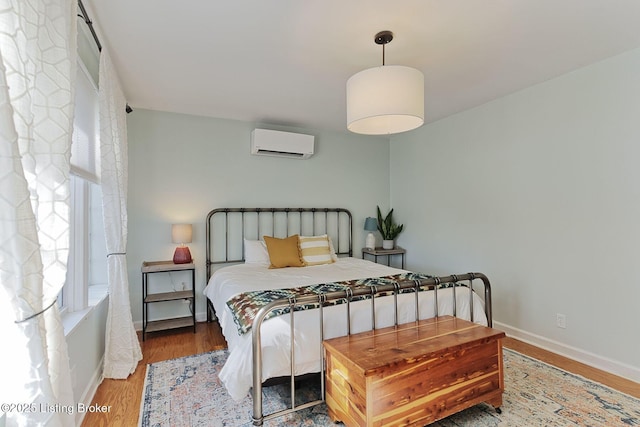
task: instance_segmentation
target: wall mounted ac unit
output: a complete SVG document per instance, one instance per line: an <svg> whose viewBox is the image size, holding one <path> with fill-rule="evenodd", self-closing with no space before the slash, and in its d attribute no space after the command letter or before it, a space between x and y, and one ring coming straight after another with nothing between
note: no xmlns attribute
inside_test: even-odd
<svg viewBox="0 0 640 427"><path fill-rule="evenodd" d="M279 131L263 129L253 129L251 136L251 154L256 155L260 155L284 157L300 159L306 159L310 157L314 154L314 136L310 135Z"/></svg>

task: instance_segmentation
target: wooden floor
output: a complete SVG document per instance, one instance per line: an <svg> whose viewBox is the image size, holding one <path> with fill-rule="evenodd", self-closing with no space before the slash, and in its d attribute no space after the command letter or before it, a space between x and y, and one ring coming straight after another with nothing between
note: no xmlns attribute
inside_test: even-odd
<svg viewBox="0 0 640 427"><path fill-rule="evenodd" d="M83 427L105 426L114 427L120 426L129 427L137 425L147 364L184 356L225 348L226 344L217 323L198 323L195 334L189 329L148 334L146 340L142 343L143 360L139 362L137 370L126 380L115 380L105 379L99 387L91 404L112 406L107 414L88 413L82 423ZM511 338L505 338L504 346L569 371L609 386L628 394L640 398L640 384L615 376Z"/></svg>
<svg viewBox="0 0 640 427"><path fill-rule="evenodd" d="M92 404L111 406L110 410L107 414L87 413L82 423L83 427L105 426L114 427L128 427L137 426L147 364L225 348L228 347L217 323L198 323L194 334L192 328L147 334L145 341L141 341L143 357L134 373L126 380L105 379L100 385L93 399Z"/></svg>

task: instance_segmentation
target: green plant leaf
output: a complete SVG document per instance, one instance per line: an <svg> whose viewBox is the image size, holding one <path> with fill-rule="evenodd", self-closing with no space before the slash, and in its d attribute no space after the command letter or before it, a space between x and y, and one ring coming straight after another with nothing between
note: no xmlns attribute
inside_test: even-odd
<svg viewBox="0 0 640 427"><path fill-rule="evenodd" d="M393 220L393 213L394 209L391 209L385 217L383 218L382 214L380 210L379 206L377 206L378 230L381 234L384 240L394 240L400 233L403 229L403 225L397 225Z"/></svg>

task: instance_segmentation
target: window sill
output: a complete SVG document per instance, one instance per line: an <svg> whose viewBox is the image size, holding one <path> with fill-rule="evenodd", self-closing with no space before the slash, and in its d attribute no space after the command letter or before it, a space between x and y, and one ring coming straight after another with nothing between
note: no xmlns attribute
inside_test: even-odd
<svg viewBox="0 0 640 427"><path fill-rule="evenodd" d="M105 299L108 294L108 284L101 284L99 285L92 285L88 287L88 306L92 307L99 304L103 299Z"/></svg>
<svg viewBox="0 0 640 427"><path fill-rule="evenodd" d="M67 312L62 315L62 321L65 337L71 334L74 330L94 309L100 303L108 297L108 285L95 285L88 288L89 293L88 298L88 307L82 310L71 312Z"/></svg>

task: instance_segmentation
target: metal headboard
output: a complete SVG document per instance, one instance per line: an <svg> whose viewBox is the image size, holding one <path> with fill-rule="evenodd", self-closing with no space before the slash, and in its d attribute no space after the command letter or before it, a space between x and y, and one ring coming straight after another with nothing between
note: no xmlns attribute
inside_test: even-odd
<svg viewBox="0 0 640 427"><path fill-rule="evenodd" d="M349 210L341 208L219 208L208 212L206 223L206 278L208 282L212 274L214 265L219 264L228 264L244 262L244 238L258 240L264 235L276 237L287 237L294 234L307 235L326 234L330 236L336 252L337 256L353 256L352 240L353 242L352 216Z"/></svg>

